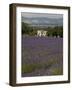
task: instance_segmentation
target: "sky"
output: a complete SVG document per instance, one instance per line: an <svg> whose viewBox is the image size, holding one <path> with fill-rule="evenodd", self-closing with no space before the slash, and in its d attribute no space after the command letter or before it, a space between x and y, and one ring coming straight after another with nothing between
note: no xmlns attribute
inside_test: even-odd
<svg viewBox="0 0 72 90"><path fill-rule="evenodd" d="M29 13L25 12L27 13L23 12L21 14L22 19L21 17L22 21L23 22L27 23L33 26L46 26L44 27L48 26L46 27L51 26L58 26L56 25L61 26L63 25L63 15L61 14L57 14L43 13Z"/></svg>

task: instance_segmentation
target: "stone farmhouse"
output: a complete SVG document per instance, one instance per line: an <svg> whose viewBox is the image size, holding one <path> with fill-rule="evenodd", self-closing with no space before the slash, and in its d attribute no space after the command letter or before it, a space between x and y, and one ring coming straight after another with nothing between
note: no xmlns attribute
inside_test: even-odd
<svg viewBox="0 0 72 90"><path fill-rule="evenodd" d="M47 31L43 30L37 30L37 36L41 36L39 37L43 36L47 36Z"/></svg>

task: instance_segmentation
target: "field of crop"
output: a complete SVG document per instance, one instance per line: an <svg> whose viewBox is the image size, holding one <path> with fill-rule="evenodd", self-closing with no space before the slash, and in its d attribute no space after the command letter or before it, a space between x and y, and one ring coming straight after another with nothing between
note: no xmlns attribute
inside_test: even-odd
<svg viewBox="0 0 72 90"><path fill-rule="evenodd" d="M22 68L21 66L22 74L21 73L22 77L26 77L37 76L46 76L50 75L48 76L53 75L62 75L63 73L63 38L46 37L40 37L30 36L26 36L22 35Z"/></svg>

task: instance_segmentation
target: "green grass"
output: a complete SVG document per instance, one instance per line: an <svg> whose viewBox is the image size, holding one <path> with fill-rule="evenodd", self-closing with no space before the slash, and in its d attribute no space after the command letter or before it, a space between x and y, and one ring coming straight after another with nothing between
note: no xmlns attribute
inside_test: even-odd
<svg viewBox="0 0 72 90"><path fill-rule="evenodd" d="M36 69L40 69L42 66L39 64L25 64L24 66L23 64L22 71L24 73L29 73L35 70Z"/></svg>
<svg viewBox="0 0 72 90"><path fill-rule="evenodd" d="M62 68L53 68L51 71L53 75L59 75L63 74L63 72Z"/></svg>
<svg viewBox="0 0 72 90"><path fill-rule="evenodd" d="M42 69L47 69L51 67L55 62L56 61L50 60L50 61L43 63L45 62L37 63L33 64L35 63L32 64L26 64L22 65L22 73L30 73L36 70L37 68L38 70L44 68Z"/></svg>

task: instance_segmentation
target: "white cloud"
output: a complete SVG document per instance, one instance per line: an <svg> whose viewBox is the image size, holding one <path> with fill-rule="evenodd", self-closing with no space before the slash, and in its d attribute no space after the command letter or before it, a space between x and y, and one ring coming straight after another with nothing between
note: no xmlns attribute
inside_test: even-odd
<svg viewBox="0 0 72 90"><path fill-rule="evenodd" d="M41 17L45 18L43 17L48 18L55 18L53 19L57 18L55 19L59 18L62 18L63 17L62 14L50 14L46 13L48 14L44 13L29 13L25 12L27 13L23 12L21 13L22 17L29 18L37 18Z"/></svg>

